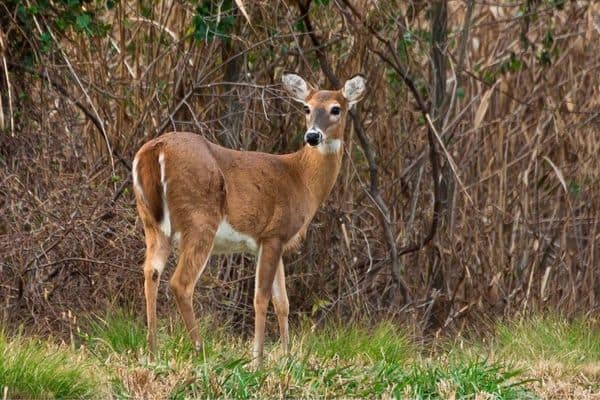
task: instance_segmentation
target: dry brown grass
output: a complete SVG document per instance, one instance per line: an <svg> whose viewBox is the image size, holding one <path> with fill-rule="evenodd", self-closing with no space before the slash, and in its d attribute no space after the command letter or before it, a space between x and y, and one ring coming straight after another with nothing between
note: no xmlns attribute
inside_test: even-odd
<svg viewBox="0 0 600 400"><path fill-rule="evenodd" d="M532 387L542 399L600 399L600 394L597 388L594 388L598 381L599 377L599 367L598 363L591 363L582 365L576 368L571 366L567 366L562 363L545 361L547 362L540 362L536 365L531 366L527 369L532 377L540 382Z"/></svg>
<svg viewBox="0 0 600 400"><path fill-rule="evenodd" d="M346 156L335 191L315 219L302 250L287 257L292 310L317 323L331 317L347 320L395 315L420 331L462 329L463 324L487 318L556 308L566 313L596 313L599 305L600 139L599 8L593 1L565 2L563 10L542 1L527 27L517 5L494 6L475 2L463 70L457 70L466 5L449 1L449 25L448 112L439 132L449 153L440 152L440 158L452 157L458 179L444 191L448 196L434 242L401 260L412 300L403 300L390 278L390 260L377 209L366 192L370 180L366 161L350 127L347 133ZM99 16L113 25L107 38L88 38L74 31L56 32L60 48L40 56L47 68L28 70L12 65L8 78L1 73L3 128L0 138L0 207L0 295L3 320L14 326L23 323L37 330L68 332L74 326L66 311L81 315L131 303L141 312L142 235L129 188L129 160L143 142L167 129L189 129L230 147L273 152L291 152L301 145L301 113L283 96L278 84L283 69L294 70L319 86L327 86L309 39L296 25L301 15L292 1L246 4L252 26L237 12L230 41L193 41L189 34L195 9L186 2L157 2L145 18L138 2L122 2ZM380 192L389 209L398 247L423 237L430 227L432 198L425 123L414 109L414 99L391 69L373 52L383 47L354 23L342 4L311 7L310 17L334 71L342 78L362 71L369 79L370 95L360 107L360 117L377 158ZM403 4L401 20L393 2L356 2L357 11L368 16L381 35L397 44L402 37L412 40L402 61L427 99L431 97L429 42L420 32L430 31L425 2ZM213 260L197 291L198 309L215 314L249 333L254 261L238 256ZM552 29L551 65L541 65L539 58ZM10 62L18 61L18 50L5 45L1 54ZM170 300L162 303L163 312L175 313ZM37 19L42 30L50 23L42 14ZM21 33L2 28L10 41ZM8 110L8 86L11 90L14 110ZM368 270L384 266L374 278ZM513 53L521 65L509 64ZM169 296L161 285L161 298Z"/></svg>

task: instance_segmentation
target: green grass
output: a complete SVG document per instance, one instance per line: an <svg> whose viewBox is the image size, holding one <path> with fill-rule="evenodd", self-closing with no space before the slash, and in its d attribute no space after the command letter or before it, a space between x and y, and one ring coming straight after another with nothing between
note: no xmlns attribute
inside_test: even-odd
<svg viewBox="0 0 600 400"><path fill-rule="evenodd" d="M94 395L101 395L101 382L94 377L93 370L90 364L82 360L71 350L65 346L53 346L35 339L19 337L9 339L0 331L0 393L4 394L5 389L7 398L88 398Z"/></svg>
<svg viewBox="0 0 600 400"><path fill-rule="evenodd" d="M396 326L386 321L373 328L369 328L358 326L329 326L320 331L315 335L307 335L305 346L317 355L324 358L338 357L342 359L353 359L357 357L366 357L373 361L387 360L391 362L401 362L407 360L416 350L407 335Z"/></svg>
<svg viewBox="0 0 600 400"><path fill-rule="evenodd" d="M150 363L146 355L146 332L143 320L125 312L117 312L102 318L91 319L83 328L78 351L66 346L55 346L33 339L0 337L0 386L9 388L9 397L46 398L114 397L119 398L266 398L277 397L306 398L352 397L365 398L454 399L492 398L497 399L537 399L541 381L534 378L526 366L540 360L552 360L579 365L583 362L597 363L600 359L600 336L597 324L580 321L570 322L555 318L541 318L501 325L491 339L459 345L435 346L436 350L414 340L391 322L374 326L331 326L312 332L307 328L292 328L291 355L283 355L276 340L267 344L263 368L255 370L250 367L250 342L239 337L227 328L206 320L199 326L205 342L202 355L195 354L185 331L179 322L160 320L158 333L159 353L156 361Z"/></svg>
<svg viewBox="0 0 600 400"><path fill-rule="evenodd" d="M539 317L531 319L500 325L497 330L497 341L496 346L500 355L507 357L517 357L521 359L534 360L538 359L549 360L573 365L600 361L600 325L594 321L586 321L579 319L572 321L557 317Z"/></svg>
<svg viewBox="0 0 600 400"><path fill-rule="evenodd" d="M522 380L513 380L521 371L506 368L499 364L488 364L483 361L473 361L455 365L420 364L410 365L402 365L384 362L357 365L350 361L341 362L300 360L293 357L287 360L280 360L257 371L250 370L245 359L226 359L211 362L207 365L198 365L186 382L175 387L171 393L171 398L208 397L242 398L259 397L270 397L285 393L286 397L296 398L343 397L369 398L387 396L398 398L408 397L418 399L442 399L449 398L452 392L458 398L467 398L484 394L503 399L518 399L535 398L532 392L526 388Z"/></svg>
<svg viewBox="0 0 600 400"><path fill-rule="evenodd" d="M93 348L103 355L114 352L120 354L134 352L145 349L146 343L146 331L141 321L131 314L121 310L109 315L105 318L94 318L89 320L85 332L81 335L91 348Z"/></svg>
<svg viewBox="0 0 600 400"><path fill-rule="evenodd" d="M180 324L166 323L160 324L158 337L160 352L157 362L149 363L143 354L145 329L142 322L126 314L117 313L100 320L92 322L85 339L91 351L105 358L114 350L122 355L121 364L127 365L127 371L120 370L121 379L127 381L142 368L151 375L154 383L161 386L166 396L174 399L195 398L244 398L285 396L294 398L339 397L372 397L391 396L395 398L441 399L453 394L458 398L468 398L484 393L501 399L532 398L531 393L519 377L521 371L473 357L457 362L442 362L422 359L418 345L392 323L383 323L374 327L358 326L330 326L316 332L301 328L300 334L293 335L290 356L282 355L277 342L267 345L267 358L262 369L254 370L250 367L250 343L232 335L225 327L214 328L216 324L208 322L201 324L200 330L204 340L203 355L195 355L187 334ZM141 385L129 382L133 392L143 395L155 390L150 384L144 389L145 380ZM112 380L116 381L120 378L113 370ZM122 385L116 388L126 393L128 389Z"/></svg>
<svg viewBox="0 0 600 400"><path fill-rule="evenodd" d="M146 329L144 321L130 313L121 310L102 317L91 318L86 324L86 328L80 336L89 349L99 357L104 358L114 353L127 356L132 359L146 352ZM162 325L158 327L157 337L160 345L158 358L164 360L168 359L183 362L196 356L193 346L183 325L177 319L177 323L163 321ZM229 351L219 347L228 343L230 338L225 339L226 334L223 327L214 328L214 324L208 319L200 322L200 330L203 334L203 357L210 358L218 351Z"/></svg>

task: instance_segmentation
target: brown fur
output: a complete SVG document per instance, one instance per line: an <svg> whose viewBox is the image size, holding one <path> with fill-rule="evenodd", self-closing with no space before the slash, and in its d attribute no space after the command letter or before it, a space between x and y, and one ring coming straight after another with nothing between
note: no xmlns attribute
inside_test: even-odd
<svg viewBox="0 0 600 400"><path fill-rule="evenodd" d="M143 190L143 194L140 198L149 211L155 222L161 223L163 216L162 193L162 187L160 177L160 169L158 161L160 147L160 143L152 142L147 142L138 152L137 157L138 161L137 166L137 171L140 185Z"/></svg>
<svg viewBox="0 0 600 400"><path fill-rule="evenodd" d="M217 223L225 217L236 230L253 237L258 244L268 238L276 238L286 243L303 228L305 229L322 201L326 198L332 188L340 168L342 151L329 155L320 154L317 149L307 146L295 153L284 155L274 155L265 153L236 151L211 143L199 135L186 132L171 132L146 144L139 152L138 173L144 195L148 200L148 207L158 224L162 220L156 217L159 209L162 216L162 204L160 174L157 148L164 155L167 180L167 202L170 212L172 231L186 234L193 216L200 213L214 215Z"/></svg>

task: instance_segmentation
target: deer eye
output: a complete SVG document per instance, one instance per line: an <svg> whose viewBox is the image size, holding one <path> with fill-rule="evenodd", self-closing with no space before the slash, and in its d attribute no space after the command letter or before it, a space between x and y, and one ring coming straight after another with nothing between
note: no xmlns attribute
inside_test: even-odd
<svg viewBox="0 0 600 400"><path fill-rule="evenodd" d="M341 111L340 107L339 106L335 106L331 108L330 113L333 115L339 115Z"/></svg>
<svg viewBox="0 0 600 400"><path fill-rule="evenodd" d="M304 105L304 110L305 114L310 114L310 109L308 105Z"/></svg>

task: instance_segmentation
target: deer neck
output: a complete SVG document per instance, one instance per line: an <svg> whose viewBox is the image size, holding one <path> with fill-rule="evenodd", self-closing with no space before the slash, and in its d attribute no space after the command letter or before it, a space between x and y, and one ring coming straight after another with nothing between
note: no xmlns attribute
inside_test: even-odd
<svg viewBox="0 0 600 400"><path fill-rule="evenodd" d="M297 152L298 168L301 176L315 203L315 211L325 200L328 196L336 180L340 170L343 152L343 143L341 139L324 143L319 147L314 147L307 145Z"/></svg>

